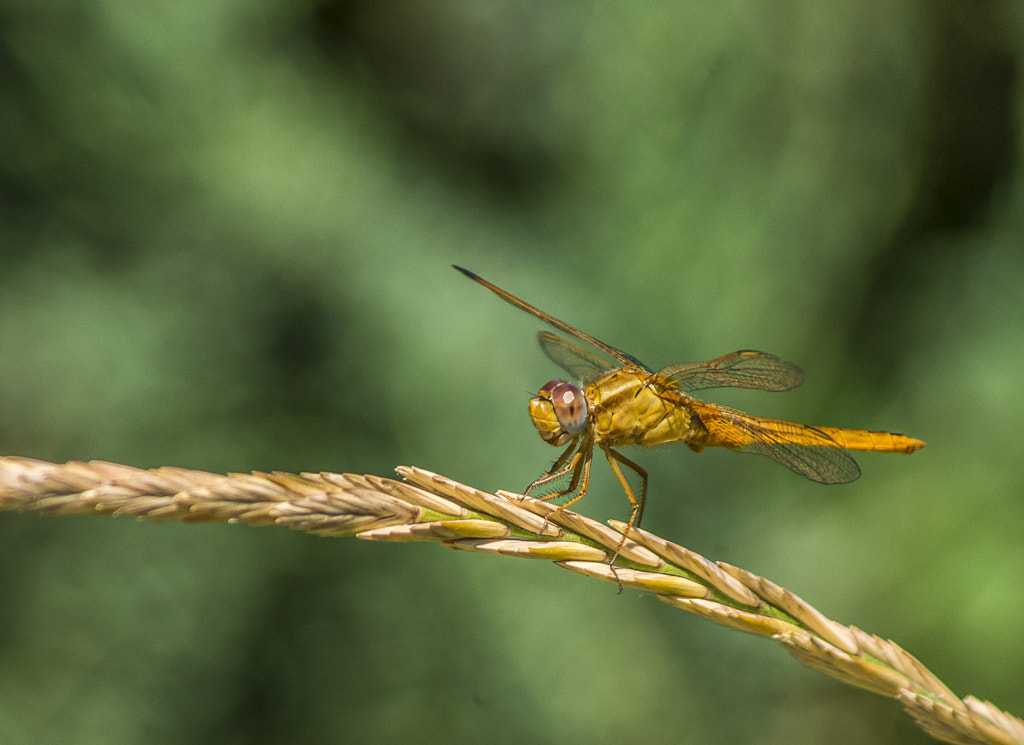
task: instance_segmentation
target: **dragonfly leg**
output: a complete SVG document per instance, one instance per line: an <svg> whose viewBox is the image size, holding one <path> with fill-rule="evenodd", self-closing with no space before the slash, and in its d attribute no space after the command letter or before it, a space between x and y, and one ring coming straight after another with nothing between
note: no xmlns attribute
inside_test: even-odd
<svg viewBox="0 0 1024 745"><path fill-rule="evenodd" d="M579 479L577 471L582 457L582 452L578 451L574 453L576 444L572 443L560 456L549 471L531 483L523 492L526 496L536 487L558 480L572 471L574 475L569 488L564 490L560 490L550 495L540 498L544 501L558 497L573 491Z"/></svg>
<svg viewBox="0 0 1024 745"><path fill-rule="evenodd" d="M565 449L548 472L532 483L523 490L522 494L528 494L530 490L547 483L559 479L570 471L575 467L575 462L580 455L579 451L574 454L578 457L573 457L566 467L565 465L578 443L572 442ZM565 493L563 490L553 496L558 496Z"/></svg>
<svg viewBox="0 0 1024 745"><path fill-rule="evenodd" d="M585 451L581 450L578 454L582 454L582 460L573 475L573 479L565 493L570 493L575 492L578 484L579 488L578 493L568 501L557 507L557 511L561 511L576 503L586 495L589 484L591 461L592 463L592 447Z"/></svg>
<svg viewBox="0 0 1024 745"><path fill-rule="evenodd" d="M627 495L633 509L630 519L624 532L617 545L609 563L614 573L614 564L624 545L630 529L639 526L645 504L648 476L645 469L609 447L602 446L609 464ZM642 480L639 499L635 494L633 489L626 479L619 465L620 463L635 472ZM620 582L620 593L622 591Z"/></svg>
<svg viewBox="0 0 1024 745"><path fill-rule="evenodd" d="M568 505L576 501L586 493L589 482L590 464L592 457L593 441L584 437L583 441L576 440L570 444L555 462L550 470L530 484L523 493L528 495L530 491L539 486L558 480L571 472L572 477L568 487L540 498L543 502L575 492L580 485L580 493Z"/></svg>
<svg viewBox="0 0 1024 745"><path fill-rule="evenodd" d="M578 493L565 503L556 507L554 512L560 512L577 502L585 496L589 485L590 469L592 461L593 447L592 442L585 441L574 454L575 443L568 448L556 462L551 471L539 478L527 487L524 493L528 493L533 488L563 477L571 472L571 480L567 488L539 498L540 501L546 501L576 492L578 487ZM550 514L544 518L543 530L547 526ZM562 463L568 458L568 462L562 468Z"/></svg>
<svg viewBox="0 0 1024 745"><path fill-rule="evenodd" d="M576 492L578 487L580 492L558 508L560 510L576 502L586 494L589 483L590 469L592 458L592 448L581 449L574 454L569 463L559 470L551 472L539 478L527 487L526 494L535 487L560 479L571 472L572 474L570 482L566 488L544 496L537 499L541 501L548 501Z"/></svg>
<svg viewBox="0 0 1024 745"><path fill-rule="evenodd" d="M645 504L648 476L646 470L620 453L610 448L602 447L613 471L624 490L633 508L633 516L629 522L629 527L639 527ZM619 462L633 471L642 479L639 499L619 468Z"/></svg>

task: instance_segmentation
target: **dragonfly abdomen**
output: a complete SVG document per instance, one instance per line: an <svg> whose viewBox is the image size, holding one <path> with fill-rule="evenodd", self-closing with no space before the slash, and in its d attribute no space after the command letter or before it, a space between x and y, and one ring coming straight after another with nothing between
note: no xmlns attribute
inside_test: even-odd
<svg viewBox="0 0 1024 745"><path fill-rule="evenodd" d="M882 431L873 431L827 427L814 427L836 441L841 447L851 450L866 452L901 453L911 453L925 446L924 442L901 434Z"/></svg>

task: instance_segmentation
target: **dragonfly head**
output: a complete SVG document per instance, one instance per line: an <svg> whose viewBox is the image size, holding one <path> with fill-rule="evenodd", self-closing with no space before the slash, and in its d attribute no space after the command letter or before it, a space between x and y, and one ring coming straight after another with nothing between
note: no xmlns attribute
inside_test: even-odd
<svg viewBox="0 0 1024 745"><path fill-rule="evenodd" d="M530 400L530 416L541 436L546 442L556 446L564 445L579 435L585 428L589 418L587 403L584 393L577 385L560 380L553 380L543 386L536 397Z"/></svg>

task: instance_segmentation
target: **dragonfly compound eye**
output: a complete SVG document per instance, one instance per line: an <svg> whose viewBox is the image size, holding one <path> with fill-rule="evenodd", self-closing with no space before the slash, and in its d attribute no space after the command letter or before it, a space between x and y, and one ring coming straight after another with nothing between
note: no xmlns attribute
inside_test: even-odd
<svg viewBox="0 0 1024 745"><path fill-rule="evenodd" d="M576 385L563 381L551 381L540 390L542 396L546 391L550 397L555 414L559 423L566 433L572 436L579 434L584 428L587 422L588 414L586 399L582 390Z"/></svg>

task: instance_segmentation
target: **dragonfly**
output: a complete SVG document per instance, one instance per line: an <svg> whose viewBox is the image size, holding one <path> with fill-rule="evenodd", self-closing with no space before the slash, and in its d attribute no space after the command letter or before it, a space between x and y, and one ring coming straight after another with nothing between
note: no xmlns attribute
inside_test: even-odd
<svg viewBox="0 0 1024 745"><path fill-rule="evenodd" d="M567 477L569 485L541 498L547 500L573 494L558 510L572 506L587 494L594 449L601 449L633 508L622 542L633 527L639 527L647 497L648 473L616 449L625 446L653 446L680 441L699 454L706 446L761 454L817 483L830 484L850 483L860 476L860 468L847 450L889 453L913 453L927 443L899 433L807 425L758 416L691 397L692 393L706 389L730 387L779 392L794 389L804 382L804 370L769 353L744 349L707 362L675 364L654 371L629 354L604 343L524 301L466 269L453 265L457 270L512 305L535 316L571 339L544 331L537 337L546 356L578 381L553 380L545 384L529 403L529 414L542 439L553 445L566 447L549 470L529 485L524 493ZM623 474L623 466L638 475L641 484L638 495ZM623 546L621 542L612 560L612 564Z"/></svg>

